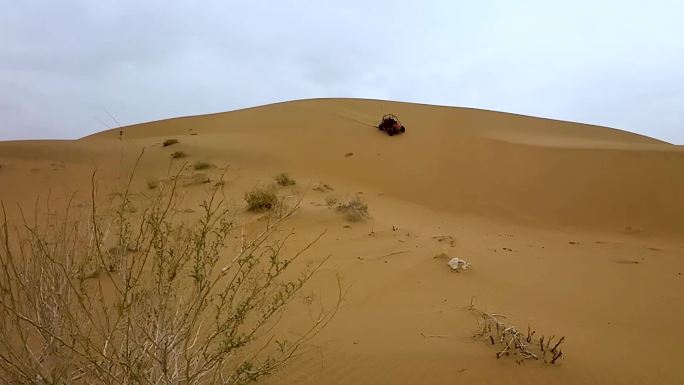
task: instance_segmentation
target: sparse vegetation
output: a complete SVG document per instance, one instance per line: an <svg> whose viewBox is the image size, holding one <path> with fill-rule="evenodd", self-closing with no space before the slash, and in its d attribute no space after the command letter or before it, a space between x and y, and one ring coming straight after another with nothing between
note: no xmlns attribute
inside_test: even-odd
<svg viewBox="0 0 684 385"><path fill-rule="evenodd" d="M528 326L527 336L523 334L514 326L504 323L501 319L506 318L504 315L485 312L477 309L471 304L468 309L473 312L477 313L480 324L480 331L474 336L478 338L484 338L492 345L499 345L500 347L496 354L497 359L509 355L520 356L515 360L519 364L528 359L541 360L546 363L555 364L563 357L563 353L559 346L565 341L565 336L555 339L555 335L548 338L543 335L539 336L535 336L536 332Z"/></svg>
<svg viewBox="0 0 684 385"><path fill-rule="evenodd" d="M277 175L274 178L278 185L283 186L291 186L296 184L296 181L290 177L287 173L281 173Z"/></svg>
<svg viewBox="0 0 684 385"><path fill-rule="evenodd" d="M176 139L167 139L162 143L164 148L178 143L180 142Z"/></svg>
<svg viewBox="0 0 684 385"><path fill-rule="evenodd" d="M284 240L274 239L280 225L298 209L294 207L258 233L238 235L235 229L242 229L231 215L217 188L202 204L199 218L179 224L173 214L178 211L175 182L162 185L137 214L130 214L131 195L128 190L115 196L110 211L98 206L94 186L90 213L84 218L77 217L72 207L38 216L45 222L10 224L4 205L0 214L0 361L0 382L10 384L222 384L245 384L271 374L289 361L297 350L330 321L341 301L328 310L322 309L294 338L287 340L274 330L284 311L327 258L305 269L297 276L283 274L297 262L300 252L284 256ZM320 236L302 249L307 250Z"/></svg>
<svg viewBox="0 0 684 385"><path fill-rule="evenodd" d="M205 161L198 161L193 164L193 168L196 170L203 170L208 169L213 167L213 164L210 163Z"/></svg>
<svg viewBox="0 0 684 385"><path fill-rule="evenodd" d="M355 197L345 202L337 204L337 210L345 214L345 215L348 220L353 222L362 220L370 217L368 210L368 205L363 201L361 197L355 195Z"/></svg>
<svg viewBox="0 0 684 385"><path fill-rule="evenodd" d="M279 201L274 187L272 186L261 187L257 186L245 194L244 198L247 203L247 207L249 211L258 212L263 212L275 208Z"/></svg>
<svg viewBox="0 0 684 385"><path fill-rule="evenodd" d="M184 158L188 156L187 155L185 152L181 151L176 151L171 154L171 157L174 159Z"/></svg>

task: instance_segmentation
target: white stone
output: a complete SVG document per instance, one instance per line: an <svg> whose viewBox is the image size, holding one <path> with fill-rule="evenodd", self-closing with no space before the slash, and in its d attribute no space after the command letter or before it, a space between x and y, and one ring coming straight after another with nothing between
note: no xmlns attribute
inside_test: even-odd
<svg viewBox="0 0 684 385"><path fill-rule="evenodd" d="M471 265L466 261L462 259L455 257L450 260L449 260L448 264L453 270L458 271L464 270L468 269Z"/></svg>

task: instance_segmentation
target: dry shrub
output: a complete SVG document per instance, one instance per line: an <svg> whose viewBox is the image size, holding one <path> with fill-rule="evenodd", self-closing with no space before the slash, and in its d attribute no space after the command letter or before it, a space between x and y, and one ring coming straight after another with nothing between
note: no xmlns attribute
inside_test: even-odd
<svg viewBox="0 0 684 385"><path fill-rule="evenodd" d="M368 210L368 205L363 201L361 197L355 195L355 197L345 202L341 203L337 205L337 210L345 214L346 218L350 221L361 221L359 220L370 218Z"/></svg>
<svg viewBox="0 0 684 385"><path fill-rule="evenodd" d="M245 193L244 198L247 203L247 207L249 211L258 212L268 211L276 207L279 202L276 190L273 186L269 186L261 187L257 186Z"/></svg>
<svg viewBox="0 0 684 385"><path fill-rule="evenodd" d="M468 309L476 313L480 324L480 331L474 335L478 338L484 338L492 345L497 346L496 358L500 358L504 356L517 356L516 362L520 364L525 360L531 359L536 360L541 360L545 363L555 364L559 362L564 356L560 346L565 340L564 336L556 339L555 334L550 337L539 334L528 325L527 335L518 330L515 326L508 324L503 321L506 317L505 315L487 312L476 309L472 303Z"/></svg>
<svg viewBox="0 0 684 385"><path fill-rule="evenodd" d="M167 147L178 143L180 142L176 139L168 139L163 142L163 147Z"/></svg>
<svg viewBox="0 0 684 385"><path fill-rule="evenodd" d="M176 159L183 158L187 157L187 154L185 152L181 151L176 151L171 154L171 158Z"/></svg>
<svg viewBox="0 0 684 385"><path fill-rule="evenodd" d="M274 178L278 185L283 186L291 186L296 184L296 181L289 176L289 175L285 173L281 173L277 175Z"/></svg>
<svg viewBox="0 0 684 385"><path fill-rule="evenodd" d="M90 211L79 218L70 204L61 212L51 212L38 216L35 224L25 220L16 227L9 220L3 203L0 221L0 377L6 384L245 384L272 373L291 359L297 349L329 322L341 302L313 316L311 324L290 340L274 331L286 308L327 258L302 270L300 274L284 274L320 236L298 253L283 255L285 238L275 239L280 224L295 212L295 207L257 233L240 235L242 229L216 189L204 200L199 218L182 220L174 216L178 211L177 184L164 184L151 199L135 214L130 214L131 198L129 191L113 196L111 209L98 207L94 183Z"/></svg>

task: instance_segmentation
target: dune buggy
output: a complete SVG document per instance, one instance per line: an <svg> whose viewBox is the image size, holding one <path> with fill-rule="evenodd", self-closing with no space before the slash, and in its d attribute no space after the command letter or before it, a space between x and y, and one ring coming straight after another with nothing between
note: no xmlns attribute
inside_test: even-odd
<svg viewBox="0 0 684 385"><path fill-rule="evenodd" d="M377 127L379 130L387 132L388 135L391 136L405 132L405 128L396 116L392 114L387 114L382 117L381 123Z"/></svg>

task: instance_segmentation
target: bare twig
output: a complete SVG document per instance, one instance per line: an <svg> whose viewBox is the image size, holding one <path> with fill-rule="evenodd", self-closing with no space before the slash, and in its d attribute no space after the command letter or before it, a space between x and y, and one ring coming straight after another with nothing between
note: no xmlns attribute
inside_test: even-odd
<svg viewBox="0 0 684 385"><path fill-rule="evenodd" d="M466 309L478 313L478 319L481 319L479 332L474 335L477 337L487 337L491 344L495 345L497 340L502 347L496 354L497 359L498 358L512 354L518 354L525 359L531 359L538 360L540 355L545 356L551 341L554 337L546 341L547 348L545 348L545 338L543 335L539 338L535 338L536 331L532 330L531 326L528 326L528 330L526 335L518 331L516 327L504 323L501 319L506 317L502 314L490 313L476 309L471 301L470 306ZM564 341L565 337L562 337L550 351L555 353L551 362L555 364L561 356L556 352L556 348ZM536 348L539 352L532 351Z"/></svg>
<svg viewBox="0 0 684 385"><path fill-rule="evenodd" d="M330 322L341 304L342 289L338 278L339 298L332 308L322 308L297 338L289 341L273 333L286 308L329 258L325 257L296 275L284 273L325 234L320 234L298 251L287 254L285 246L289 236L276 238L280 226L297 211L299 205L286 210L263 230L255 234L247 234L227 206L218 187L203 201L200 218L185 224L174 217L180 169L171 184L162 184L147 201L134 201L140 210L131 210L135 195L132 175L121 192L112 199L113 208L99 207L94 172L91 179L91 204L86 219L72 217L70 200L64 213L56 213L48 204L46 216L35 210L31 224L22 213L23 226L12 227L3 203L0 227L0 377L10 383L56 384L62 383L139 384L242 384L272 373L292 359L300 348ZM237 250L237 256L226 256L228 250ZM242 234L233 235L238 227Z"/></svg>

